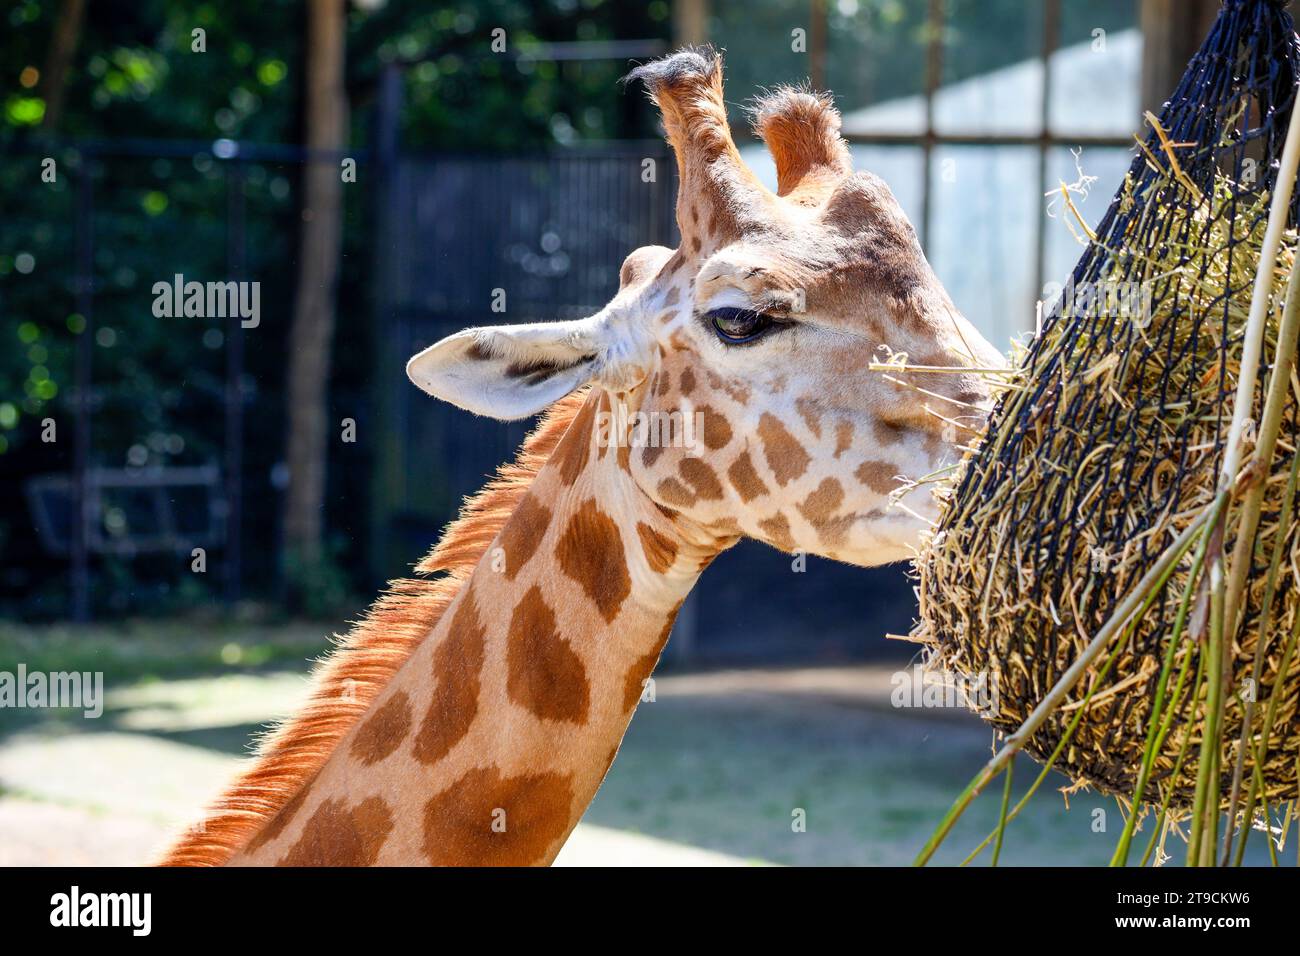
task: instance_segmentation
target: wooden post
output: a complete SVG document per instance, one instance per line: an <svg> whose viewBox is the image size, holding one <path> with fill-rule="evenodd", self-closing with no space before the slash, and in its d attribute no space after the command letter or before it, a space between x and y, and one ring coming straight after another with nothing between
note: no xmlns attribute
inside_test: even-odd
<svg viewBox="0 0 1300 956"><path fill-rule="evenodd" d="M1222 7L1219 0L1141 0L1140 25L1143 36L1143 59L1141 77L1141 108L1159 114L1164 103L1176 88L1192 56L1199 48Z"/></svg>
<svg viewBox="0 0 1300 956"><path fill-rule="evenodd" d="M706 43L709 37L708 22L710 0L674 0L672 13L673 39L674 47Z"/></svg>
<svg viewBox="0 0 1300 956"><path fill-rule="evenodd" d="M809 49L809 81L814 90L825 90L827 85L826 81L827 39L827 18L828 14L825 0L810 0Z"/></svg>
<svg viewBox="0 0 1300 956"><path fill-rule="evenodd" d="M347 143L348 107L344 85L346 10L344 0L319 0L307 5L306 60L306 145L310 154L304 165L297 285L289 345L287 377L288 424L287 449L289 480L284 507L285 545L291 571L299 575L316 571L323 559L323 519L328 448L327 393L335 318L334 298L341 238L342 190L338 153ZM302 597L293 593L298 582L290 580L291 599Z"/></svg>
<svg viewBox="0 0 1300 956"><path fill-rule="evenodd" d="M394 250L390 244L393 233L395 179L400 148L400 117L403 107L403 71L397 64L388 64L381 75L371 133L373 145L373 168L366 174L374 181L369 194L374 202L373 224L377 238L372 247L371 272L373 279L371 324L375 373L372 389L374 455L371 478L369 569L373 583L381 584L410 562L410 557L392 546L393 514L407 506L405 480L407 465L405 454L406 429L397 390L409 387L404 375L405 349L408 345L405 321L394 316Z"/></svg>
<svg viewBox="0 0 1300 956"><path fill-rule="evenodd" d="M46 106L41 125L45 130L56 130L61 120L68 72L77 49L85 14L85 0L63 0L58 11L43 73L40 78L39 93Z"/></svg>

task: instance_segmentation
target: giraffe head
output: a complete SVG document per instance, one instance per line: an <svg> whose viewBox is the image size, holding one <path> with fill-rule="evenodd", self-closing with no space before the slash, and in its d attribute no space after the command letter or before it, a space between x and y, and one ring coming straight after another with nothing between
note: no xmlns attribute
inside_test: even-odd
<svg viewBox="0 0 1300 956"><path fill-rule="evenodd" d="M438 342L409 361L408 376L425 391L473 412L502 419L528 417L582 385L593 384L601 439L619 447L618 461L639 492L672 517L729 543L742 536L867 566L905 559L935 505L924 490L893 501L891 493L957 459L957 446L978 429L990 404L989 382L974 369L1003 365L1004 359L959 315L925 259L912 227L883 181L853 168L830 97L784 88L756 102L754 127L773 155L779 181L774 194L742 162L726 121L720 57L710 48L685 50L633 70L658 106L679 167L678 248L645 247L632 252L621 267L619 291L605 308L583 320L472 328ZM907 354L908 364L956 370L939 373L884 373L867 368L884 347Z"/></svg>

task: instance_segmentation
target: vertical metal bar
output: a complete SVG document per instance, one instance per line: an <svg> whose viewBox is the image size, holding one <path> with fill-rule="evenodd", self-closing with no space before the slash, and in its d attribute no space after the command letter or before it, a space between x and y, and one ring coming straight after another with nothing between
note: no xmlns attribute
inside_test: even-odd
<svg viewBox="0 0 1300 956"><path fill-rule="evenodd" d="M1038 194L1034 206L1040 210L1036 220L1035 281L1036 287L1030 307L1035 305L1046 280L1045 271L1047 229L1042 204L1046 189L1050 148L1052 144L1050 103L1052 92L1051 57L1059 46L1061 5L1060 0L1049 0L1045 3L1041 53L1043 68L1043 77L1038 150Z"/></svg>
<svg viewBox="0 0 1300 956"><path fill-rule="evenodd" d="M225 403L225 529L226 533L225 600L232 605L240 599L242 578L242 479L244 332L238 310L233 310L227 322ZM230 281L241 281L245 273L246 234L245 225L246 201L244 168L242 162L236 161L226 165L227 205L227 269Z"/></svg>
<svg viewBox="0 0 1300 956"><path fill-rule="evenodd" d="M810 28L809 35L810 71L810 83L814 90L826 90L826 71L828 24L828 12L825 0L810 0Z"/></svg>
<svg viewBox="0 0 1300 956"><path fill-rule="evenodd" d="M72 476L73 480L73 513L71 525L71 560L72 618L78 622L89 621L91 612L88 543L89 500L87 471L89 467L91 432L91 394L93 350L94 232L93 157L83 152L77 179L76 212L76 307L84 321L84 327L77 339L74 360L75 385Z"/></svg>
<svg viewBox="0 0 1300 956"><path fill-rule="evenodd" d="M366 174L375 180L367 195L374 197L373 220L375 232L371 273L373 355L376 366L371 400L376 418L371 432L379 437L374 458L370 516L369 566L373 580L382 581L396 564L390 545L390 523L396 508L405 505L405 460L406 424L401 414L405 404L395 389L406 386L400 351L408 345L405 320L394 320L392 288L396 262L393 236L395 191L403 93L403 77L400 66L389 64L382 73L372 133L374 165Z"/></svg>
<svg viewBox="0 0 1300 956"><path fill-rule="evenodd" d="M924 129L922 142L923 156L923 186L920 240L923 248L928 249L928 240L931 228L933 152L937 137L934 125L934 99L942 78L943 54L942 43L945 12L944 0L929 0L926 26L927 50L924 83Z"/></svg>
<svg viewBox="0 0 1300 956"><path fill-rule="evenodd" d="M698 45L708 41L708 19L710 4L709 0L677 0L672 5L672 22L673 42L675 46Z"/></svg>

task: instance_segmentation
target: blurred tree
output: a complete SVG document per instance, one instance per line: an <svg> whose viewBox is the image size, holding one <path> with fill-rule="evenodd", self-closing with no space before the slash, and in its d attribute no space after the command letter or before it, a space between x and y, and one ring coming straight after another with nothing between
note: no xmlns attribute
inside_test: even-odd
<svg viewBox="0 0 1300 956"><path fill-rule="evenodd" d="M18 504L0 510L0 614L55 616L67 609L66 558L45 552L23 498L29 478L68 470L73 359L79 335L93 337L91 465L108 469L221 463L227 329L220 320L154 318L151 285L175 274L207 281L229 276L227 214L236 195L245 205L243 278L261 280L263 325L246 333L243 512L246 529L245 577L250 595L271 596L280 565L289 413L289 350L304 226L299 216L309 189L307 170L289 158L224 158L235 143L303 144L308 125L304 4L261 0L140 0L84 3L79 40L70 45L56 140L37 138L54 96L49 62L71 1L12 0L0 6L0 499ZM629 64L619 58L560 63L523 55L541 43L667 37L670 9L666 0L626 5L607 0L390 0L378 6L372 1L346 8L345 75L352 122L342 126L341 144L365 150L376 80L388 63L403 62L408 106L401 119L404 142L411 150L534 151L590 140L656 136L655 114L616 83ZM342 190L335 340L325 381L328 421L363 416L373 373L369 301L374 190L362 163L357 187ZM364 575L369 468L364 431L356 447L329 441L321 554L348 572L334 575L333 595L372 587ZM174 555L95 557L96 613L184 608L212 599L221 575L179 573ZM93 316L76 311L76 182L91 175L94 185ZM115 510L103 517L108 535L130 532L130 519ZM490 52L491 30L507 30L508 52ZM58 421L60 441L41 442L41 421ZM57 179L41 181L44 159L57 162ZM95 157L75 147L85 141L109 147ZM205 30L205 52L191 48L195 29Z"/></svg>
<svg viewBox="0 0 1300 956"><path fill-rule="evenodd" d="M337 159L320 157L307 162L303 177L298 275L288 357L287 460L289 476L284 508L285 553L290 599L295 606L301 605L302 593L321 572L327 452L326 397L335 320L335 296L341 228L341 170ZM344 87L344 51L346 28L346 0L316 0L308 5L306 24L305 87L306 91L305 144L309 150L330 153L340 150L347 141L348 105Z"/></svg>
<svg viewBox="0 0 1300 956"><path fill-rule="evenodd" d="M47 129L57 129L61 115L68 69L77 46L85 10L85 0L64 0L60 5L41 82L41 95L46 103L41 125Z"/></svg>

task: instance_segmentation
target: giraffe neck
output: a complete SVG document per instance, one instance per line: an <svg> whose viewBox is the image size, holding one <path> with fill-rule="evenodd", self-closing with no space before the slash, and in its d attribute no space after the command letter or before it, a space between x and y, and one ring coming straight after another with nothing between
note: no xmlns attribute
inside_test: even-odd
<svg viewBox="0 0 1300 956"><path fill-rule="evenodd" d="M671 518L640 493L627 471L627 449L606 447L593 425L608 399L603 392L592 394L441 619L338 745L313 779L230 860L235 864L371 865L549 864L588 805L610 765L679 609L704 566L721 550L717 539Z"/></svg>

